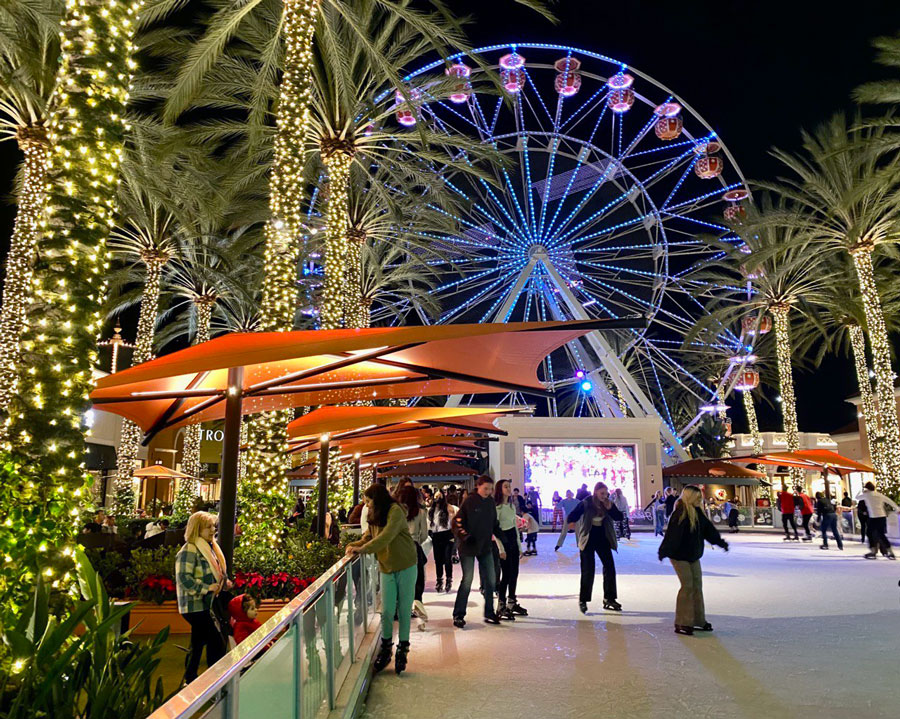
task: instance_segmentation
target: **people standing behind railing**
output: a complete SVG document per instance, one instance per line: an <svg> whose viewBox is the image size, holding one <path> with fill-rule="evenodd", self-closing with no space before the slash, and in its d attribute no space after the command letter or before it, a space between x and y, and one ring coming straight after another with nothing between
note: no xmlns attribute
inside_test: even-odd
<svg viewBox="0 0 900 719"><path fill-rule="evenodd" d="M622 514L610 499L607 485L601 482L595 484L594 493L581 501L567 517L567 522L576 529L577 544L580 551L581 575L579 599L579 608L582 613L586 613L591 598L595 574L595 553L600 557L603 569L603 609L621 612L622 606L617 601L616 569L612 551L617 549L617 543L614 522L621 520Z"/></svg>
<svg viewBox="0 0 900 719"><path fill-rule="evenodd" d="M428 510L429 530L431 534L436 578L435 591L439 593L443 591L448 593L452 590L453 572L453 546L452 521L458 509L451 504L441 491L436 491L432 505Z"/></svg>
<svg viewBox="0 0 900 719"><path fill-rule="evenodd" d="M664 494L665 516L667 522L674 511L674 507L677 500L677 495L672 487L667 487Z"/></svg>
<svg viewBox="0 0 900 719"><path fill-rule="evenodd" d="M622 519L616 522L616 530L618 539L624 538L631 539L631 532L629 518L630 509L626 498L620 487L613 491L612 499L617 508L622 514Z"/></svg>
<svg viewBox="0 0 900 719"><path fill-rule="evenodd" d="M575 509L579 502L574 496L572 490L567 490L565 498L561 500L558 505L563 516L562 527L554 551L558 551L563 545L570 529L566 519L571 512Z"/></svg>
<svg viewBox="0 0 900 719"><path fill-rule="evenodd" d="M838 524L838 516L832 503L822 492L815 492L816 502L815 507L822 533L822 542L821 549L828 550L828 541L827 534L829 530L831 531L839 550L843 550L843 543Z"/></svg>
<svg viewBox="0 0 900 719"><path fill-rule="evenodd" d="M860 527L860 539L861 543L866 543L868 534L868 518L869 520L868 508L865 501L861 499L858 499L856 508L857 512L857 517Z"/></svg>
<svg viewBox="0 0 900 719"><path fill-rule="evenodd" d="M857 496L857 502L865 502L868 514L868 530L870 551L864 555L866 559L876 559L878 552L890 559L896 559L894 552L886 536L887 522L887 513L885 507L890 507L894 512L898 511L898 506L890 499L875 489L875 485L871 482L867 482L864 486L864 491Z"/></svg>
<svg viewBox="0 0 900 719"><path fill-rule="evenodd" d="M425 567L428 562L422 546L428 538L428 523L424 508L419 502L419 493L411 484L403 487L398 493L397 500L405 509L409 532L416 546L417 560L417 576L415 585L413 611L422 622L426 622L428 618L423 602L423 597L425 582ZM424 629L424 624L420 624L420 629Z"/></svg>
<svg viewBox="0 0 900 719"><path fill-rule="evenodd" d="M360 540L348 544L346 552L349 557L358 554L375 554L381 574L382 602L382 643L374 664L375 671L381 671L390 663L393 651L393 628L394 616L398 618L398 646L395 659L395 671L399 674L407 668L411 619L417 573L417 553L415 544L410 534L405 511L382 484L373 484L366 489L364 495L368 511L368 527Z"/></svg>
<svg viewBox="0 0 900 719"><path fill-rule="evenodd" d="M782 523L785 534L784 541L799 541L799 536L796 523L794 516L795 506L795 499L793 494L787 491L779 491L777 495L777 500L778 508L782 516ZM788 528L788 524L792 527L795 535L791 538Z"/></svg>
<svg viewBox="0 0 900 719"><path fill-rule="evenodd" d="M706 621L702 584L702 572L700 560L704 552L704 540L721 547L727 552L728 544L702 510L702 492L695 485L686 485L669 521L665 536L658 550L659 561L669 557L681 585L676 599L675 633L691 636L695 630L712 631L712 625Z"/></svg>
<svg viewBox="0 0 900 719"><path fill-rule="evenodd" d="M727 522L731 532L734 533L739 533L740 509L741 503L739 499L735 499L729 506L727 512Z"/></svg>
<svg viewBox="0 0 900 719"><path fill-rule="evenodd" d="M499 480L493 489L500 532L495 538L494 557L498 599L497 616L502 620L515 621L515 615L527 615L527 611L518 604L516 591L519 572L519 561L522 550L517 525L518 518L512 500L509 480Z"/></svg>
<svg viewBox="0 0 900 719"><path fill-rule="evenodd" d="M196 679L203 651L206 648L207 667L211 666L226 653L226 645L222 627L212 611L213 602L220 591L231 588L231 582L227 579L225 558L214 537L217 516L204 512L196 512L189 518L185 532L185 543L175 556L175 576L178 611L191 627L191 644L185 671L185 681L189 683Z"/></svg>

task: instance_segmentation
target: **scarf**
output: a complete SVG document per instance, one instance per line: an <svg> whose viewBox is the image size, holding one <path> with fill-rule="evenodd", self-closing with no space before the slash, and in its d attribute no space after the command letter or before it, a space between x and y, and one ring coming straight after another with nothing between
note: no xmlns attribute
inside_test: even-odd
<svg viewBox="0 0 900 719"><path fill-rule="evenodd" d="M198 536L194 544L210 565L213 573L220 586L225 575L226 567L226 562L223 554L219 546L215 540L211 544L203 538Z"/></svg>

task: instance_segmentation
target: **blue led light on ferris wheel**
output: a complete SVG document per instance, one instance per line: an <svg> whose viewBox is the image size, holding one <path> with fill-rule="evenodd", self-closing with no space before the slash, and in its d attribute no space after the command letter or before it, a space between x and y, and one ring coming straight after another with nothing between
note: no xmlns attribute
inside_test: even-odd
<svg viewBox="0 0 900 719"><path fill-rule="evenodd" d="M576 371L575 376L576 378L581 379L585 377L585 373L583 370L580 370Z"/></svg>
<svg viewBox="0 0 900 719"><path fill-rule="evenodd" d="M592 390L593 386L593 384L589 381L586 380L581 383L580 387L584 392L588 392Z"/></svg>

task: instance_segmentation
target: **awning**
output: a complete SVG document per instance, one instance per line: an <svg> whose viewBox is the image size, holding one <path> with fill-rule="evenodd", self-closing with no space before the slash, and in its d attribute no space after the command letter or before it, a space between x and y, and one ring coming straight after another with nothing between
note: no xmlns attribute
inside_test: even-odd
<svg viewBox="0 0 900 719"><path fill-rule="evenodd" d="M190 475L161 465L150 465L145 467L138 469L133 472L133 476L141 478L167 478L196 479Z"/></svg>
<svg viewBox="0 0 900 719"><path fill-rule="evenodd" d="M626 320L459 325L256 333L231 333L99 379L91 398L96 408L129 418L150 435L166 428L224 418L228 369L242 367L242 414L301 406L328 405L375 398L404 397L514 391L543 395L550 394L536 375L543 358L566 343L593 331L638 326L640 321Z"/></svg>
<svg viewBox="0 0 900 719"><path fill-rule="evenodd" d="M741 456L726 458L727 462L752 463L800 468L807 470L829 470L841 474L853 472L867 472L871 473L875 471L872 467L848 458L830 450L820 450L801 450L794 452L774 452L755 455Z"/></svg>
<svg viewBox="0 0 900 719"><path fill-rule="evenodd" d="M663 468L663 477L670 480L676 480L682 484L713 484L743 486L759 486L766 477L765 474L734 465L722 460L712 460L695 459Z"/></svg>
<svg viewBox="0 0 900 719"><path fill-rule="evenodd" d="M456 463L448 462L431 462L416 463L382 472L379 473L381 477L426 476L461 476L478 475L476 471L470 468Z"/></svg>

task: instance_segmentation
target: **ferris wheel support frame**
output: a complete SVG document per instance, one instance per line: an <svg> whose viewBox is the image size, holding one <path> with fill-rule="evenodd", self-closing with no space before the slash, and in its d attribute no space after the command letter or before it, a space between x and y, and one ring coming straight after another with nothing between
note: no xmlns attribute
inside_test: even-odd
<svg viewBox="0 0 900 719"><path fill-rule="evenodd" d="M629 408L636 417L650 417L659 419L662 439L671 447L680 460L684 461L691 458L673 431L656 410L652 403L631 376L600 332L592 332L584 336L598 357ZM535 253L535 256L543 265L569 311L575 320L587 320L588 316L563 279L549 261L549 257L544 253Z"/></svg>

